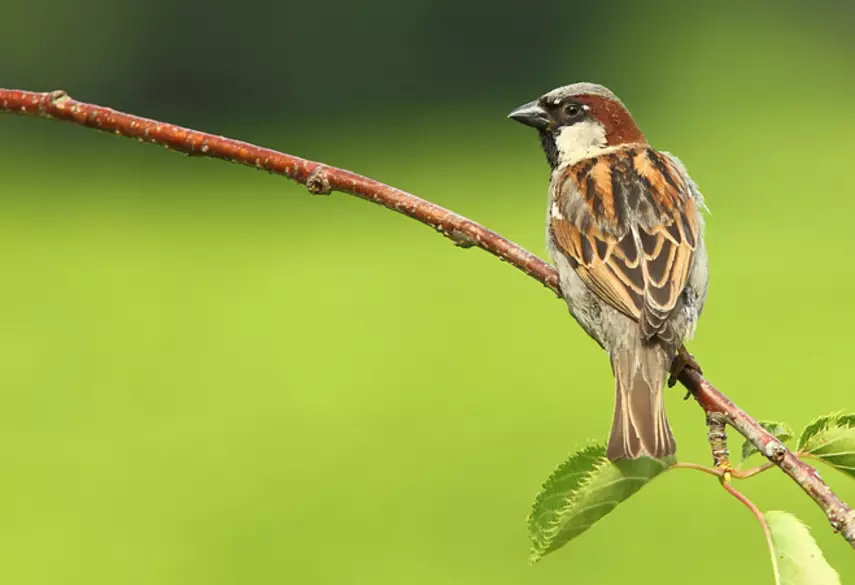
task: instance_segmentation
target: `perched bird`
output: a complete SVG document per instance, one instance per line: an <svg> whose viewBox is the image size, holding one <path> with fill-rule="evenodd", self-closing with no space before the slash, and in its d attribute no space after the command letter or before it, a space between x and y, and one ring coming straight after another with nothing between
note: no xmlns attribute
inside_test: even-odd
<svg viewBox="0 0 855 585"><path fill-rule="evenodd" d="M609 353L616 382L615 412L606 456L613 460L646 456L661 458L675 454L676 445L666 416L662 393L667 374L682 343L692 336L706 297L708 274L700 208L705 208L703 197L678 158L651 148L623 103L606 87L589 83L577 83L555 89L509 113L509 118L537 129L551 170L547 218L547 247L560 276L560 289L572 315L592 338Z"/></svg>

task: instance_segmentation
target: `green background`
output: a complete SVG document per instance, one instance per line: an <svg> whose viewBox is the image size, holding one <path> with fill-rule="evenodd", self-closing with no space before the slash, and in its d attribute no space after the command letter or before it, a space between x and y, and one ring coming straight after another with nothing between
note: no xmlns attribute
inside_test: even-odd
<svg viewBox="0 0 855 585"><path fill-rule="evenodd" d="M482 252L459 250L424 226L348 196L315 197L281 178L209 160L193 159L69 125L0 115L0 243L4 273L0 302L0 583L16 584L446 583L451 584L771 583L763 536L751 515L707 476L683 470L661 477L580 538L535 566L528 566L525 516L542 481L575 448L607 435L614 395L606 358L573 322L563 305L537 283ZM847 37L855 12L841 3L718 5L714 9L658 3L484 5L444 2L226 6L163 2L58 4L38 18L22 2L4 8L0 85L37 90L66 89L73 97L240 138L357 171L438 202L487 225L542 256L547 169L533 132L503 119L508 110L558 85L584 79L606 83L627 102L652 145L680 155L707 197L712 289L692 350L710 379L757 418L785 420L798 430L817 414L855 407L850 377L855 324L853 247L855 41ZM742 486L763 509L789 509L807 523L845 583L855 580L854 553L793 483L774 470ZM682 461L709 462L702 412L675 388L666 398ZM841 496L855 503L855 483L835 471L822 471Z"/></svg>

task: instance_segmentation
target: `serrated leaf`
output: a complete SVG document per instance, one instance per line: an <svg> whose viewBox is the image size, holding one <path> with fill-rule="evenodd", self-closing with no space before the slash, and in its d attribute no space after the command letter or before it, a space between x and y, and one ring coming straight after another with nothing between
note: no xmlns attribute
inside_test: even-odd
<svg viewBox="0 0 855 585"><path fill-rule="evenodd" d="M855 478L855 414L846 414L836 413L818 418L807 426L802 433L798 446L798 451L809 454L824 461L830 465Z"/></svg>
<svg viewBox="0 0 855 585"><path fill-rule="evenodd" d="M622 460L613 464L606 457L606 448L601 445L591 445L574 454L554 471L544 484L534 503L528 522L531 545L531 558L532 562L559 548L583 532L675 462L674 458L659 460L645 457L637 460Z"/></svg>
<svg viewBox="0 0 855 585"><path fill-rule="evenodd" d="M793 438L794 434L790 426L784 423L773 421L758 421L761 426L783 443ZM759 452L757 448L753 444L746 440L743 444L742 451L742 459L744 460L753 454Z"/></svg>
<svg viewBox="0 0 855 585"><path fill-rule="evenodd" d="M771 532L773 547L772 554L777 565L776 576L776 585L840 585L839 575L827 562L817 544L804 524L793 515L786 512L776 511L768 511L764 516Z"/></svg>

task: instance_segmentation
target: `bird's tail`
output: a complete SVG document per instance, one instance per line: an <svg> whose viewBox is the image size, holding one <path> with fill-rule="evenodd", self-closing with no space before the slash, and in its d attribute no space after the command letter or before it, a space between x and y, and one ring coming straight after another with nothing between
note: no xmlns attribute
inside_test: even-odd
<svg viewBox="0 0 855 585"><path fill-rule="evenodd" d="M656 458L662 458L675 454L676 444L666 416L662 389L671 360L665 349L657 343L642 340L640 334L634 331L625 342L611 352L611 362L616 381L616 398L614 418L606 456L611 460L634 459L647 455Z"/></svg>

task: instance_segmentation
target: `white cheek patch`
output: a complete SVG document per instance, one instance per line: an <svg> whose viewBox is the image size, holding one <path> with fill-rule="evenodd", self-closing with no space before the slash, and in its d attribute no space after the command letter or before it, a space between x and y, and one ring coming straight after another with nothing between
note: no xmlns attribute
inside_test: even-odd
<svg viewBox="0 0 855 585"><path fill-rule="evenodd" d="M560 162L564 164L572 164L600 153L607 145L605 130L601 123L591 120L584 121L562 128L556 136L555 140L556 146L560 154Z"/></svg>

